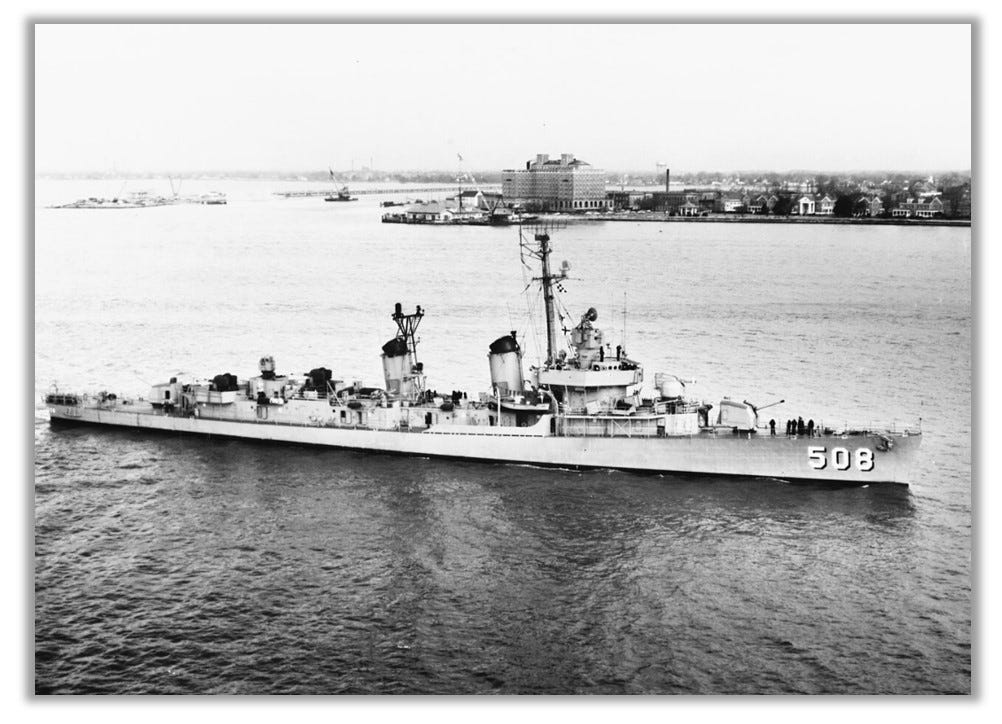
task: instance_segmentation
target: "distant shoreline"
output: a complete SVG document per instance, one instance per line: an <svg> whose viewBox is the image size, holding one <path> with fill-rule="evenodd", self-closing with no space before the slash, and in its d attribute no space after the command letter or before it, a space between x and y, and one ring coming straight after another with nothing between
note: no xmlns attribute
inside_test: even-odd
<svg viewBox="0 0 1002 724"><path fill-rule="evenodd" d="M587 222L595 221L636 222L723 223L796 224L874 225L971 227L971 219L867 218L846 218L826 216L784 216L712 214L708 216L670 216L664 213L650 212L652 213L611 213L591 215L559 214L546 214L541 216L548 220L578 221Z"/></svg>

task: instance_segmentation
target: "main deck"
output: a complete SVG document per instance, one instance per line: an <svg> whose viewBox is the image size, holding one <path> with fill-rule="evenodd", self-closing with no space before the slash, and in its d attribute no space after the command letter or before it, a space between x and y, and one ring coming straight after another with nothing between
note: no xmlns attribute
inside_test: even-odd
<svg viewBox="0 0 1002 724"><path fill-rule="evenodd" d="M109 404L49 404L49 411L53 422L67 421L136 429L335 447L378 452L575 468L602 468L661 473L689 473L818 481L843 484L908 483L921 435L904 433L893 435L867 432L802 436L774 435L706 428L687 435L560 435L561 415L544 414L531 426L476 424L442 420L426 425L383 429L355 424L325 424L319 420L281 421L279 412L268 418L224 419L162 411L145 402L113 401Z"/></svg>

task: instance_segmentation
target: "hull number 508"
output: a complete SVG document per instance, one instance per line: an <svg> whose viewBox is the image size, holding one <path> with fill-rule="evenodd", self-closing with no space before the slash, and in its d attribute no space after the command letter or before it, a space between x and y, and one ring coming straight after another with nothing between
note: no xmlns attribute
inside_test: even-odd
<svg viewBox="0 0 1002 724"><path fill-rule="evenodd" d="M857 448L853 451L843 447L834 447L829 451L825 446L810 446L808 450L809 465L814 469L819 470L825 469L830 463L836 470L843 471L849 470L855 462L856 469L863 472L868 472L874 470L874 452L868 448Z"/></svg>

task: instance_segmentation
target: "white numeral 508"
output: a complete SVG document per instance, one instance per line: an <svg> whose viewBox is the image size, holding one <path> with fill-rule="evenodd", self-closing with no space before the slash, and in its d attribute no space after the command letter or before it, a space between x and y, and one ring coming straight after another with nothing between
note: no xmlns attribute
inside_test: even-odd
<svg viewBox="0 0 1002 724"><path fill-rule="evenodd" d="M845 447L833 447L830 453L830 461L835 470L844 471L850 469L854 456L856 468L860 471L867 472L874 470L874 452L868 448L857 448L853 453ZM829 463L829 457L825 446L810 446L808 450L809 463L812 468L818 470L825 469Z"/></svg>

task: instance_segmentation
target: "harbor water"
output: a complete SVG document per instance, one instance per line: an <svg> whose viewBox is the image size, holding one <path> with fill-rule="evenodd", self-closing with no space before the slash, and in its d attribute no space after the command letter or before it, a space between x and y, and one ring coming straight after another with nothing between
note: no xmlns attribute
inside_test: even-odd
<svg viewBox="0 0 1002 724"><path fill-rule="evenodd" d="M282 374L328 366L338 379L381 385L380 346L394 335L393 303L425 308L418 353L432 388L475 395L489 387L487 346L513 329L525 340L526 364L537 362L544 329L530 267L521 265L517 229L380 224L380 195L345 203L273 195L296 184L262 181L187 182L185 192L224 191L227 206L177 205L143 209L51 210L48 205L121 193L122 181L41 180L36 183L34 266L35 318L35 690L39 693L494 693L970 693L971 685L971 230L967 228L686 223L572 222L551 232L555 261L569 260L571 276L559 297L570 328L590 306L598 310L597 326L644 365L648 384L660 370L688 379L688 393L716 404L724 395L762 405L784 399L763 416L831 423L921 425L924 437L913 485L837 489L764 480L542 469L87 428L50 428L42 397L54 381L60 389L138 395L176 373L252 375L268 353ZM167 180L127 185L165 194Z"/></svg>

